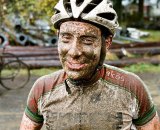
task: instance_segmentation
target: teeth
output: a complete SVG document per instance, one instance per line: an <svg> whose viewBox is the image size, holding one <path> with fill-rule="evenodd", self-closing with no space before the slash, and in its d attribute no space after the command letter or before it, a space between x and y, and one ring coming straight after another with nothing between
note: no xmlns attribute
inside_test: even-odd
<svg viewBox="0 0 160 130"><path fill-rule="evenodd" d="M84 64L74 63L67 63L67 66L72 69L81 69L83 66L84 68Z"/></svg>
<svg viewBox="0 0 160 130"><path fill-rule="evenodd" d="M71 65L75 67L82 66L80 64L73 64Z"/></svg>

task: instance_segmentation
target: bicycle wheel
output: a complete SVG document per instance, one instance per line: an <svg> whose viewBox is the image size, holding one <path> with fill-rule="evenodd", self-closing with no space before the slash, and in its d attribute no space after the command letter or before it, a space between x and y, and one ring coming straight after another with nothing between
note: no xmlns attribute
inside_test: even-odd
<svg viewBox="0 0 160 130"><path fill-rule="evenodd" d="M24 87L28 82L30 78L30 73L29 69L27 65L21 61L13 61L9 62L3 65L0 71L0 82L2 85L4 87L8 89L16 89Z"/></svg>

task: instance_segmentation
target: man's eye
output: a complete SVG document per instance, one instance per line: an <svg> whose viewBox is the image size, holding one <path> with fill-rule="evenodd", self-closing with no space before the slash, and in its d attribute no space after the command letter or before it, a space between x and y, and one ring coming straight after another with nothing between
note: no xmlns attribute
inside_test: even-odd
<svg viewBox="0 0 160 130"><path fill-rule="evenodd" d="M62 41L66 43L70 41L71 40L71 36L65 35L62 36Z"/></svg>
<svg viewBox="0 0 160 130"><path fill-rule="evenodd" d="M89 45L93 44L94 40L93 39L85 38L86 39L82 39L82 42L85 44Z"/></svg>
<svg viewBox="0 0 160 130"><path fill-rule="evenodd" d="M70 39L71 37L72 36L68 36L66 35L67 36L62 36L63 39Z"/></svg>

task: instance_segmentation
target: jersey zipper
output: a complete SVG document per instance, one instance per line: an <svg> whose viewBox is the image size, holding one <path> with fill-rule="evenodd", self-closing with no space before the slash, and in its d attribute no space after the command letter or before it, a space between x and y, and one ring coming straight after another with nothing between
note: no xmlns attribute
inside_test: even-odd
<svg viewBox="0 0 160 130"><path fill-rule="evenodd" d="M85 88L81 87L79 89L79 94L81 98L80 105L80 109L79 122L79 130L82 130L82 118L83 104L83 100L84 96L83 98L84 89Z"/></svg>

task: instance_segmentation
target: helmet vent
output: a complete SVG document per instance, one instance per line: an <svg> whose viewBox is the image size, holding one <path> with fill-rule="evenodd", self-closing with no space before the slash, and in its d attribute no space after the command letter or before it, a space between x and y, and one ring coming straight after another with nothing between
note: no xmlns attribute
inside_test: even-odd
<svg viewBox="0 0 160 130"><path fill-rule="evenodd" d="M115 14L111 13L101 13L96 15L98 16L108 20L114 20L115 16Z"/></svg>
<svg viewBox="0 0 160 130"><path fill-rule="evenodd" d="M55 14L61 13L60 12L60 11L56 9L53 10L55 10Z"/></svg>
<svg viewBox="0 0 160 130"><path fill-rule="evenodd" d="M111 5L109 5L110 8L114 8L113 7L112 3Z"/></svg>
<svg viewBox="0 0 160 130"><path fill-rule="evenodd" d="M88 13L95 8L98 4L102 2L104 0L92 0L85 8L83 11L83 13Z"/></svg>
<svg viewBox="0 0 160 130"><path fill-rule="evenodd" d="M77 7L81 6L83 4L84 0L76 0L76 3Z"/></svg>
<svg viewBox="0 0 160 130"><path fill-rule="evenodd" d="M96 5L100 4L103 0L93 0L90 2Z"/></svg>
<svg viewBox="0 0 160 130"><path fill-rule="evenodd" d="M64 5L65 8L67 12L71 13L72 11L71 7L70 0L66 0L65 4Z"/></svg>

